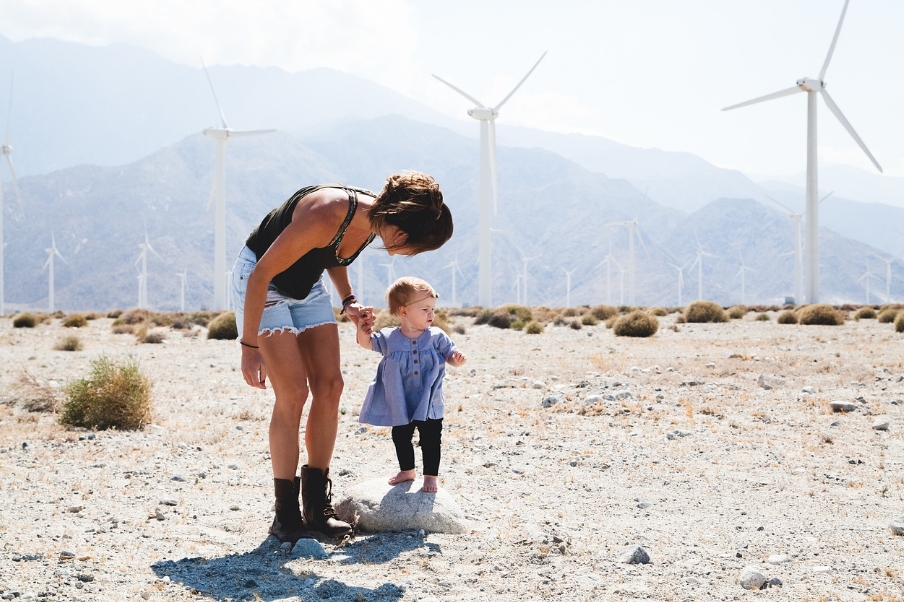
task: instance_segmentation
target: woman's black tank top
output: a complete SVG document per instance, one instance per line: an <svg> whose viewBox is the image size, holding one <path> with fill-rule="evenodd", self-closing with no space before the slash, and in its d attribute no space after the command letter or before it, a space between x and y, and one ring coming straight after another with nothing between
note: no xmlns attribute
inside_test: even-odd
<svg viewBox="0 0 904 602"><path fill-rule="evenodd" d="M246 239L246 246L254 252L259 260L282 232L291 223L293 212L298 202L307 195L324 188L336 188L346 191L349 196L349 209L346 217L333 239L327 246L310 250L287 269L274 277L270 283L289 298L305 299L326 268L349 265L375 239L373 232L362 246L350 258L340 258L338 250L344 234L356 211L358 193L376 197L374 193L365 189L336 184L320 184L302 188L280 206L270 212Z"/></svg>

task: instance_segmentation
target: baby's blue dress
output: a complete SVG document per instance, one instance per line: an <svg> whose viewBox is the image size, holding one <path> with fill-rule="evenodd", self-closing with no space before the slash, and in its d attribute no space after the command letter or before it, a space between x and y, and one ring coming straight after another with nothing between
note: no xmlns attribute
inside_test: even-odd
<svg viewBox="0 0 904 602"><path fill-rule="evenodd" d="M360 414L359 422L380 426L400 426L409 424L413 420L439 419L443 417L444 401L442 388L446 359L450 357L456 348L450 338L439 328L431 327L417 339L410 339L402 334L398 328L385 328L371 335L372 349L384 356L379 365L375 379L369 386Z"/></svg>

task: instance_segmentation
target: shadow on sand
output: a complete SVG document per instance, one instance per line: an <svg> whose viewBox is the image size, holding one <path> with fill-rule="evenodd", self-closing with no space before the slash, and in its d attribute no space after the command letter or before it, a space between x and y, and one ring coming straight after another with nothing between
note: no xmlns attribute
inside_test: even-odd
<svg viewBox="0 0 904 602"><path fill-rule="evenodd" d="M275 538L268 537L252 551L215 558L196 557L162 561L152 564L151 568L159 578L168 577L171 582L179 583L212 600L230 601L237 600L295 600L302 602L329 600L343 601L376 600L389 602L402 599L404 589L388 582L374 589L354 586L320 575L316 565L294 568L286 566L291 563L311 563L310 559L300 560L286 554ZM418 531L411 530L397 533L387 533L365 536L333 550L325 559L313 561L327 568L331 565L377 564L393 560L401 554L423 547L435 553L442 553L437 544L424 542Z"/></svg>

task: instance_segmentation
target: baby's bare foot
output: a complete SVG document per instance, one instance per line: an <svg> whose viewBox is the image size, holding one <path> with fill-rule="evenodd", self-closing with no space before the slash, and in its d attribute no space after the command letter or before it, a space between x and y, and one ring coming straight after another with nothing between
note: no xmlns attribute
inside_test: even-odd
<svg viewBox="0 0 904 602"><path fill-rule="evenodd" d="M423 478L423 484L422 491L428 493L434 493L438 491L438 476L429 476L425 475Z"/></svg>
<svg viewBox="0 0 904 602"><path fill-rule="evenodd" d="M391 486L392 485L398 484L403 482L412 481L415 479L416 472L412 469L413 470L401 471L394 476L389 479L388 482Z"/></svg>

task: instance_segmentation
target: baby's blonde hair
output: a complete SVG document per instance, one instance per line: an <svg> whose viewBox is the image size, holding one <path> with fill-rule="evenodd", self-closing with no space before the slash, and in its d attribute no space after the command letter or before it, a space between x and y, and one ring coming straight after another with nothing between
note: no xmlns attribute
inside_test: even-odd
<svg viewBox="0 0 904 602"><path fill-rule="evenodd" d="M397 315L401 308L414 302L422 298L430 297L437 298L439 296L430 284L420 278L412 277L402 277L395 281L389 288L386 293L389 311L393 315Z"/></svg>

